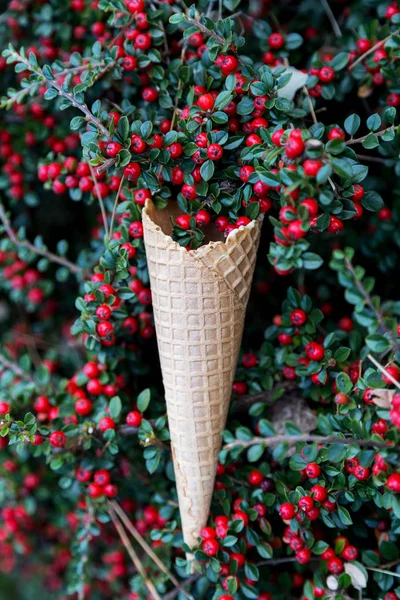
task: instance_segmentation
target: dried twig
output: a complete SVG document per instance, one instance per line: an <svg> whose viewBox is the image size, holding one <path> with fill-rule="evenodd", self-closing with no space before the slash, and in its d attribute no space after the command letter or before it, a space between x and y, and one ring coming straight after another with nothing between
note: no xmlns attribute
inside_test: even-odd
<svg viewBox="0 0 400 600"><path fill-rule="evenodd" d="M393 383L399 390L400 388L400 383L388 372L386 368L381 365L371 354L366 355L372 363Z"/></svg>
<svg viewBox="0 0 400 600"><path fill-rule="evenodd" d="M314 123L315 125L318 121L315 112L313 104L308 90L306 86L304 86L303 89L303 91L305 94L306 95L310 110L311 115Z"/></svg>
<svg viewBox="0 0 400 600"><path fill-rule="evenodd" d="M345 142L347 146L354 145L360 143L361 143L372 133L369 133L359 138L354 138L349 140ZM380 137L389 131L394 129L393 125L389 127L380 131L374 133L373 135L375 135L378 137Z"/></svg>
<svg viewBox="0 0 400 600"><path fill-rule="evenodd" d="M107 216L103 200L93 167L92 166L89 161L89 166L91 174L94 184L102 215L103 222L104 226L105 234L108 240L110 239L109 233L108 226Z"/></svg>
<svg viewBox="0 0 400 600"><path fill-rule="evenodd" d="M250 440L237 440L228 444L223 447L223 450L230 450L237 447L247 448L257 444L261 444L267 446L274 445L283 442L291 444L299 442L315 442L323 444L336 443L348 445L357 445L361 447L390 448L392 447L390 443L374 441L375 440L361 440L352 438L344 438L331 436L307 435L301 434L292 436L284 434L286 435L276 435L268 437L256 437Z"/></svg>
<svg viewBox="0 0 400 600"><path fill-rule="evenodd" d="M118 204L124 181L124 175L122 175L118 190L116 196L111 217L110 227L110 231L109 235L111 240L111 238L113 233L113 229L116 211Z"/></svg>
<svg viewBox="0 0 400 600"><path fill-rule="evenodd" d="M154 600L162 600L157 590L151 580L147 576L146 572L138 556L133 548L131 543L110 502L108 502L109 514L114 526L118 533L120 537L122 542L126 549L133 563L139 574L143 577L145 584Z"/></svg>
<svg viewBox="0 0 400 600"><path fill-rule="evenodd" d="M354 280L356 286L363 296L370 309L374 314L381 328L386 332L387 332L391 340L394 350L395 348L396 353L400 353L400 346L396 338L393 333L386 325L383 315L376 308L370 295L364 287L357 277L352 263L349 259L345 259L345 263L347 268L351 274Z"/></svg>
<svg viewBox="0 0 400 600"><path fill-rule="evenodd" d="M190 600L194 600L192 596L185 590L177 579L169 570L160 559L135 527L128 517L125 512L116 501L110 501L111 506L118 515L126 528L158 567L172 582L180 592L186 596Z"/></svg>
<svg viewBox="0 0 400 600"><path fill-rule="evenodd" d="M24 371L15 363L8 359L2 354L0 354L0 365L7 369L11 371L17 376L22 379L35 383L34 378L29 374Z"/></svg>
<svg viewBox="0 0 400 600"><path fill-rule="evenodd" d="M320 0L325 12L331 24L333 30L337 38L338 37L342 37L342 33L340 28L334 15L327 0Z"/></svg>
<svg viewBox="0 0 400 600"><path fill-rule="evenodd" d="M184 581L183 584L184 585L190 586L201 577L201 573L195 573ZM175 589L168 593L163 597L163 600L173 600L180 592L181 594L181 590L177 588L176 588Z"/></svg>
<svg viewBox="0 0 400 600"><path fill-rule="evenodd" d="M379 41L368 50L355 60L348 68L351 70L358 64L363 61L366 57L373 53L379 48L382 46L394 36L399 34L400 30L399 29L394 32L382 40Z"/></svg>

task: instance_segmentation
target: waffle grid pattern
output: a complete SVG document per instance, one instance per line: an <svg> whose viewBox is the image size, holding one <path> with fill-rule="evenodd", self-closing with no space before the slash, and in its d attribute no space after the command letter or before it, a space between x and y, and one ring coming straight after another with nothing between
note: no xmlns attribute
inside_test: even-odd
<svg viewBox="0 0 400 600"><path fill-rule="evenodd" d="M162 232L144 210L144 224L146 251L152 291L154 314L167 408L179 503L185 542L190 546L195 546L201 529L207 521L214 485L215 476L221 442L221 433L225 425L243 329L246 305L254 267L261 224L239 231L236 242L210 244L202 249L188 253Z"/></svg>

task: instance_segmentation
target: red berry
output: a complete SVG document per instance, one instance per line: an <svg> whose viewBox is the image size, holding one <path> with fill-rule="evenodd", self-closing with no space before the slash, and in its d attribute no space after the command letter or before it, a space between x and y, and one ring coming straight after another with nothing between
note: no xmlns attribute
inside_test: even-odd
<svg viewBox="0 0 400 600"><path fill-rule="evenodd" d="M34 403L34 407L37 412L45 413L48 412L51 407L50 401L49 401L48 397L44 396L38 396L35 401Z"/></svg>
<svg viewBox="0 0 400 600"><path fill-rule="evenodd" d="M264 477L261 472L257 471L251 471L248 478L250 484L256 486L258 486L262 481Z"/></svg>
<svg viewBox="0 0 400 600"><path fill-rule="evenodd" d="M247 393L247 385L245 382L237 381L238 382L234 382L232 388L233 392L238 395L243 395Z"/></svg>
<svg viewBox="0 0 400 600"><path fill-rule="evenodd" d="M180 227L185 230L189 230L191 227L191 216L186 214L181 214L183 215L179 215L176 219L176 224Z"/></svg>
<svg viewBox="0 0 400 600"><path fill-rule="evenodd" d="M225 231L229 223L229 219L227 217L223 216L218 216L215 221L215 225L218 231L222 232L226 232Z"/></svg>
<svg viewBox="0 0 400 600"><path fill-rule="evenodd" d="M296 552L295 556L298 563L301 564L305 564L309 562L311 558L311 552L308 548L304 548Z"/></svg>
<svg viewBox="0 0 400 600"><path fill-rule="evenodd" d="M323 346L316 342L311 342L306 346L305 351L307 356L312 360L316 361L320 361L324 358L325 352Z"/></svg>
<svg viewBox="0 0 400 600"><path fill-rule="evenodd" d="M118 493L118 489L116 485L112 484L108 484L104 486L103 491L104 495L109 498L114 498Z"/></svg>
<svg viewBox="0 0 400 600"><path fill-rule="evenodd" d="M4 416L10 412L10 405L8 402L2 401L0 403L0 415L3 416Z"/></svg>
<svg viewBox="0 0 400 600"><path fill-rule="evenodd" d="M207 149L207 157L214 161L219 160L222 158L223 154L223 149L221 145L215 143L210 145Z"/></svg>
<svg viewBox="0 0 400 600"><path fill-rule="evenodd" d="M203 209L199 211L198 212L195 216L196 223L198 226L209 225L211 221L211 217L209 212L207 210Z"/></svg>
<svg viewBox="0 0 400 600"><path fill-rule="evenodd" d="M304 496L298 501L298 506L301 510L305 512L310 511L313 507L314 509L314 501L312 497L310 496Z"/></svg>
<svg viewBox="0 0 400 600"><path fill-rule="evenodd" d="M369 478L370 474L370 470L369 468L365 468L360 465L358 465L354 470L353 474L358 480L363 481L364 481Z"/></svg>
<svg viewBox="0 0 400 600"><path fill-rule="evenodd" d="M328 494L326 488L320 485L316 485L312 487L310 491L314 499L319 502L322 502L327 498Z"/></svg>
<svg viewBox="0 0 400 600"><path fill-rule="evenodd" d="M342 553L342 557L346 560L353 561L351 560L356 560L358 555L358 551L356 547L349 545L345 547Z"/></svg>
<svg viewBox="0 0 400 600"><path fill-rule="evenodd" d="M103 492L102 487L101 487L95 483L90 483L88 486L88 494L93 498L98 498L103 495Z"/></svg>
<svg viewBox="0 0 400 600"><path fill-rule="evenodd" d="M285 44L285 40L284 36L280 33L273 33L269 36L268 41L268 43L271 49L281 49Z"/></svg>
<svg viewBox="0 0 400 600"><path fill-rule="evenodd" d="M319 74L319 78L322 83L328 83L332 82L335 76L335 73L332 67L326 66L324 66L320 69Z"/></svg>
<svg viewBox="0 0 400 600"><path fill-rule="evenodd" d="M285 148L285 152L288 158L295 159L303 153L305 145L301 138L297 138L291 136L287 142Z"/></svg>
<svg viewBox="0 0 400 600"><path fill-rule="evenodd" d="M282 503L279 509L279 513L283 520L289 520L291 519L295 516L296 512L295 506L293 504L289 503Z"/></svg>
<svg viewBox="0 0 400 600"><path fill-rule="evenodd" d="M310 463L306 466L305 470L306 474L310 479L314 479L320 476L321 470L320 466L316 463Z"/></svg>
<svg viewBox="0 0 400 600"><path fill-rule="evenodd" d="M75 411L78 415L82 416L86 416L91 413L92 409L92 404L89 399L85 398L81 398L76 401L75 406Z"/></svg>
<svg viewBox="0 0 400 600"><path fill-rule="evenodd" d="M201 531L200 536L202 540L211 539L215 538L216 536L216 532L214 528L210 527L204 527Z"/></svg>
<svg viewBox="0 0 400 600"><path fill-rule="evenodd" d="M116 157L118 153L119 153L123 146L120 143L116 142L109 142L106 147L106 152L108 156L112 158Z"/></svg>
<svg viewBox="0 0 400 600"><path fill-rule="evenodd" d="M307 320L307 315L304 310L300 309L297 309L293 310L290 316L290 319L293 324L294 325L299 327L305 324Z"/></svg>
<svg viewBox="0 0 400 600"><path fill-rule="evenodd" d="M305 199L300 201L300 205L305 207L308 212L308 217L311 218L317 216L319 208L318 204L316 200L312 198L307 198Z"/></svg>
<svg viewBox="0 0 400 600"><path fill-rule="evenodd" d="M83 370L84 374L89 378L94 378L98 376L100 372L98 364L93 362L89 362L84 365Z"/></svg>
<svg viewBox="0 0 400 600"><path fill-rule="evenodd" d="M344 130L339 127L335 127L331 129L328 134L328 140L330 141L336 139L340 139L344 140L345 138L345 134Z"/></svg>
<svg viewBox="0 0 400 600"><path fill-rule="evenodd" d="M106 416L101 419L100 420L98 424L98 429L103 433L109 429L115 429L115 421L110 417Z"/></svg>
<svg viewBox="0 0 400 600"><path fill-rule="evenodd" d="M104 469L103 469L96 471L94 474L93 479L96 485L103 486L107 484L111 481L111 476L108 470Z"/></svg>
<svg viewBox="0 0 400 600"><path fill-rule="evenodd" d="M372 43L368 39L364 38L361 38L356 41L356 46L360 53L362 53L362 54L366 52L372 47Z"/></svg>
<svg viewBox="0 0 400 600"><path fill-rule="evenodd" d="M199 97L197 103L200 108L204 110L210 110L213 108L214 104L214 98L212 94L208 93L204 94Z"/></svg>
<svg viewBox="0 0 400 600"><path fill-rule="evenodd" d="M392 491L396 493L400 493L400 473L392 473L388 478L386 483L386 487Z"/></svg>
<svg viewBox="0 0 400 600"><path fill-rule="evenodd" d="M135 427L139 427L142 421L142 416L140 412L136 411L132 411L127 414L126 419L126 423L130 426Z"/></svg>
<svg viewBox="0 0 400 600"><path fill-rule="evenodd" d="M344 226L343 221L342 221L333 215L330 215L330 223L327 229L330 233L338 233L343 230Z"/></svg>
<svg viewBox="0 0 400 600"><path fill-rule="evenodd" d="M108 321L103 321L99 323L98 323L96 328L97 332L100 337L110 337L114 332L114 328L112 324Z"/></svg>
<svg viewBox="0 0 400 600"><path fill-rule="evenodd" d="M337 557L335 557L328 560L328 562L327 567L329 572L336 575L342 572L343 570L343 563L341 559Z"/></svg>
<svg viewBox="0 0 400 600"><path fill-rule="evenodd" d="M66 440L66 436L63 432L59 431L56 431L51 433L49 439L50 445L57 448L61 448L65 446Z"/></svg>
<svg viewBox="0 0 400 600"><path fill-rule="evenodd" d="M382 373L382 379L385 383L392 384L392 378L396 381L400 381L400 372L399 368L395 365L390 365L385 368L385 370L388 374L388 375L386 373ZM389 378L389 376L390 374L391 378Z"/></svg>
<svg viewBox="0 0 400 600"><path fill-rule="evenodd" d="M360 202L364 195L364 188L359 184L354 184L353 187L353 193L351 197L352 200L356 202Z"/></svg>
<svg viewBox="0 0 400 600"><path fill-rule="evenodd" d="M305 174L309 177L315 177L321 168L322 168L323 164L321 160L313 159L308 159L303 162L303 167Z"/></svg>
<svg viewBox="0 0 400 600"><path fill-rule="evenodd" d="M202 548L203 552L209 556L215 556L217 553L219 549L219 544L215 538L209 538L205 540L204 539L202 546Z"/></svg>
<svg viewBox="0 0 400 600"><path fill-rule="evenodd" d="M124 177L129 181L133 181L137 180L140 175L141 171L141 168L139 163L135 162L132 162L125 166L124 171Z"/></svg>

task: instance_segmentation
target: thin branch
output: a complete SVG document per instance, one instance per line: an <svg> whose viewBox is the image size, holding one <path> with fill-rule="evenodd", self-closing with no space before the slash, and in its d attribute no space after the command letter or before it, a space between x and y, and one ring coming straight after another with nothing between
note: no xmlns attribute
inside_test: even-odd
<svg viewBox="0 0 400 600"><path fill-rule="evenodd" d="M89 161L89 167L94 184L102 216L104 226L105 234L108 240L110 239L109 233L108 226L107 216L103 200L98 183L94 170L92 166Z"/></svg>
<svg viewBox="0 0 400 600"><path fill-rule="evenodd" d="M391 330L387 328L383 315L375 307L372 299L370 295L364 287L357 277L353 266L350 260L346 258L345 261L346 266L353 278L356 286L363 296L370 309L375 315L380 326L385 332L387 332L392 342L393 348L395 349L396 353L400 353L400 346L396 338Z"/></svg>
<svg viewBox="0 0 400 600"><path fill-rule="evenodd" d="M352 438L343 438L331 436L328 437L316 435L301 434L293 436L283 434L267 437L256 437L250 440L237 440L223 446L223 450L230 450L237 447L247 448L257 444L262 444L266 446L277 444L282 442L286 442L290 444L294 444L298 442L316 442L325 444L336 443L347 445L355 444L361 447L392 448L391 444L372 440L360 440Z"/></svg>
<svg viewBox="0 0 400 600"><path fill-rule="evenodd" d="M195 573L190 577L183 582L183 586L184 585L190 586L201 577L201 573ZM173 600L180 592L181 594L181 590L177 588L176 588L175 589L168 593L163 597L163 600Z"/></svg>
<svg viewBox="0 0 400 600"><path fill-rule="evenodd" d="M174 106L173 113L171 121L170 131L173 130L175 123L176 118L178 111L178 105L181 98L181 94L180 93L183 83L181 78L179 78L178 83L177 93ZM186 41L183 45L181 52L180 59L178 70L181 68L184 62L185 53L187 49L188 42Z"/></svg>
<svg viewBox="0 0 400 600"><path fill-rule="evenodd" d="M370 135L371 135L371 132L359 138L355 138L348 140L348 141L344 143L349 146L361 143ZM373 135L375 135L378 137L380 137L389 131L394 129L393 125L389 127L380 131L374 133Z"/></svg>
<svg viewBox="0 0 400 600"><path fill-rule="evenodd" d="M234 401L234 405L235 409L247 409L258 402L262 402L268 404L272 404L274 401L273 397L275 392L279 388L283 388L285 394L293 392L297 387L296 383L290 382L283 382L276 388L270 391L264 391L256 394L250 395L238 396Z"/></svg>
<svg viewBox="0 0 400 600"><path fill-rule="evenodd" d="M25 380L30 382L35 383L34 378L29 374L24 371L15 363L6 358L3 354L0 354L0 365L7 369L11 370L18 377Z"/></svg>
<svg viewBox="0 0 400 600"><path fill-rule="evenodd" d="M373 53L379 48L382 46L394 36L398 34L400 32L400 28L382 40L379 41L368 50L359 57L349 66L349 70L352 70L355 66L361 62L368 56Z"/></svg>
<svg viewBox="0 0 400 600"><path fill-rule="evenodd" d="M222 45L226 45L226 40L214 32L209 29L197 20L189 17L186 17L186 21L194 25L201 31L207 35L214 38L217 41Z"/></svg>
<svg viewBox="0 0 400 600"><path fill-rule="evenodd" d="M337 38L338 37L342 37L342 32L332 11L327 0L320 0L323 8L331 24L333 30Z"/></svg>
<svg viewBox="0 0 400 600"><path fill-rule="evenodd" d="M379 157L377 157L366 155L358 154L357 152L357 158L362 161L366 161L373 162L386 165L393 159L387 158L387 159Z"/></svg>
<svg viewBox="0 0 400 600"><path fill-rule="evenodd" d="M133 548L125 531L112 507L111 503L108 501L109 514L114 526L118 533L120 537L122 542L126 549L129 555L139 574L143 577L145 584L154 600L162 600L156 589L153 583L148 578L145 570L138 556Z"/></svg>
<svg viewBox="0 0 400 600"><path fill-rule="evenodd" d="M110 232L109 234L111 239L113 232L114 223L116 211L119 199L124 181L124 175L122 175L118 190L116 196L115 200L111 217L110 228Z"/></svg>
<svg viewBox="0 0 400 600"><path fill-rule="evenodd" d="M400 389L400 383L381 365L380 364L371 354L368 354L367 357L395 386L399 389Z"/></svg>
<svg viewBox="0 0 400 600"><path fill-rule="evenodd" d="M303 88L303 91L306 95L310 110L311 115L314 123L315 124L318 122L317 119L312 101L307 88L305 85Z"/></svg>
<svg viewBox="0 0 400 600"><path fill-rule="evenodd" d="M48 82L50 86L57 90L59 94L69 100L74 107L80 110L84 114L87 121L93 123L101 134L106 138L110 140L110 135L108 131L104 125L94 116L85 104L79 104L76 100L73 94L64 90L56 81L52 80Z"/></svg>
<svg viewBox="0 0 400 600"><path fill-rule="evenodd" d="M19 240L12 228L9 220L6 214L3 204L0 201L0 219L9 238L18 247L25 248L38 255L46 258L51 261L59 264L67 268L71 271L82 276L84 274L84 270L80 267L67 259L42 248L38 248L33 244L26 240Z"/></svg>
<svg viewBox="0 0 400 600"><path fill-rule="evenodd" d="M257 563L256 564L257 567L264 566L273 566L290 563L297 562L296 558L294 557L285 557L287 558L271 559L261 561Z"/></svg>
<svg viewBox="0 0 400 600"><path fill-rule="evenodd" d="M107 139L111 139L108 131L104 125L94 116L86 105L87 104L79 104L72 93L65 90L63 88L56 80L50 80L46 79L42 70L40 67L33 67L27 58L22 56L17 52L13 50L13 54L16 59L16 62L23 62L29 71L38 75L43 78L43 81L47 83L48 86L52 87L62 96L69 100L74 107L83 112L87 121L95 125L99 132Z"/></svg>
<svg viewBox="0 0 400 600"><path fill-rule="evenodd" d="M110 504L121 520L126 528L140 545L157 566L172 582L178 590L190 600L194 600L192 595L189 594L182 586L175 576L169 570L160 559L135 527L128 517L125 512L116 501L110 501Z"/></svg>

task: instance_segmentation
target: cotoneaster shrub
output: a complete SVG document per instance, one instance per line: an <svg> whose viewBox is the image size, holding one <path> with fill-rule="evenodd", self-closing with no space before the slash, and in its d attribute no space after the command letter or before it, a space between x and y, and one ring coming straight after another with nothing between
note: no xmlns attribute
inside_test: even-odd
<svg viewBox="0 0 400 600"><path fill-rule="evenodd" d="M0 118L0 217L3 232L0 247L1 331L0 570L6 579L18 581L18 598L155 600L179 598L234 600L331 599L396 600L400 595L400 481L399 458L400 398L400 309L396 271L399 258L399 196L397 185L400 170L397 109L399 104L400 6L379 0L278 2L214 1L188 6L181 0L11 1L0 22L4 52L0 62L4 96ZM222 450L210 520L195 551L197 566L192 573L182 542L152 314L140 211L148 197L160 208L177 200L182 213L173 225L173 238L189 250L204 244L203 227L211 222L225 234L265 213L264 232L228 424ZM129 542L117 514L135 538Z"/></svg>

